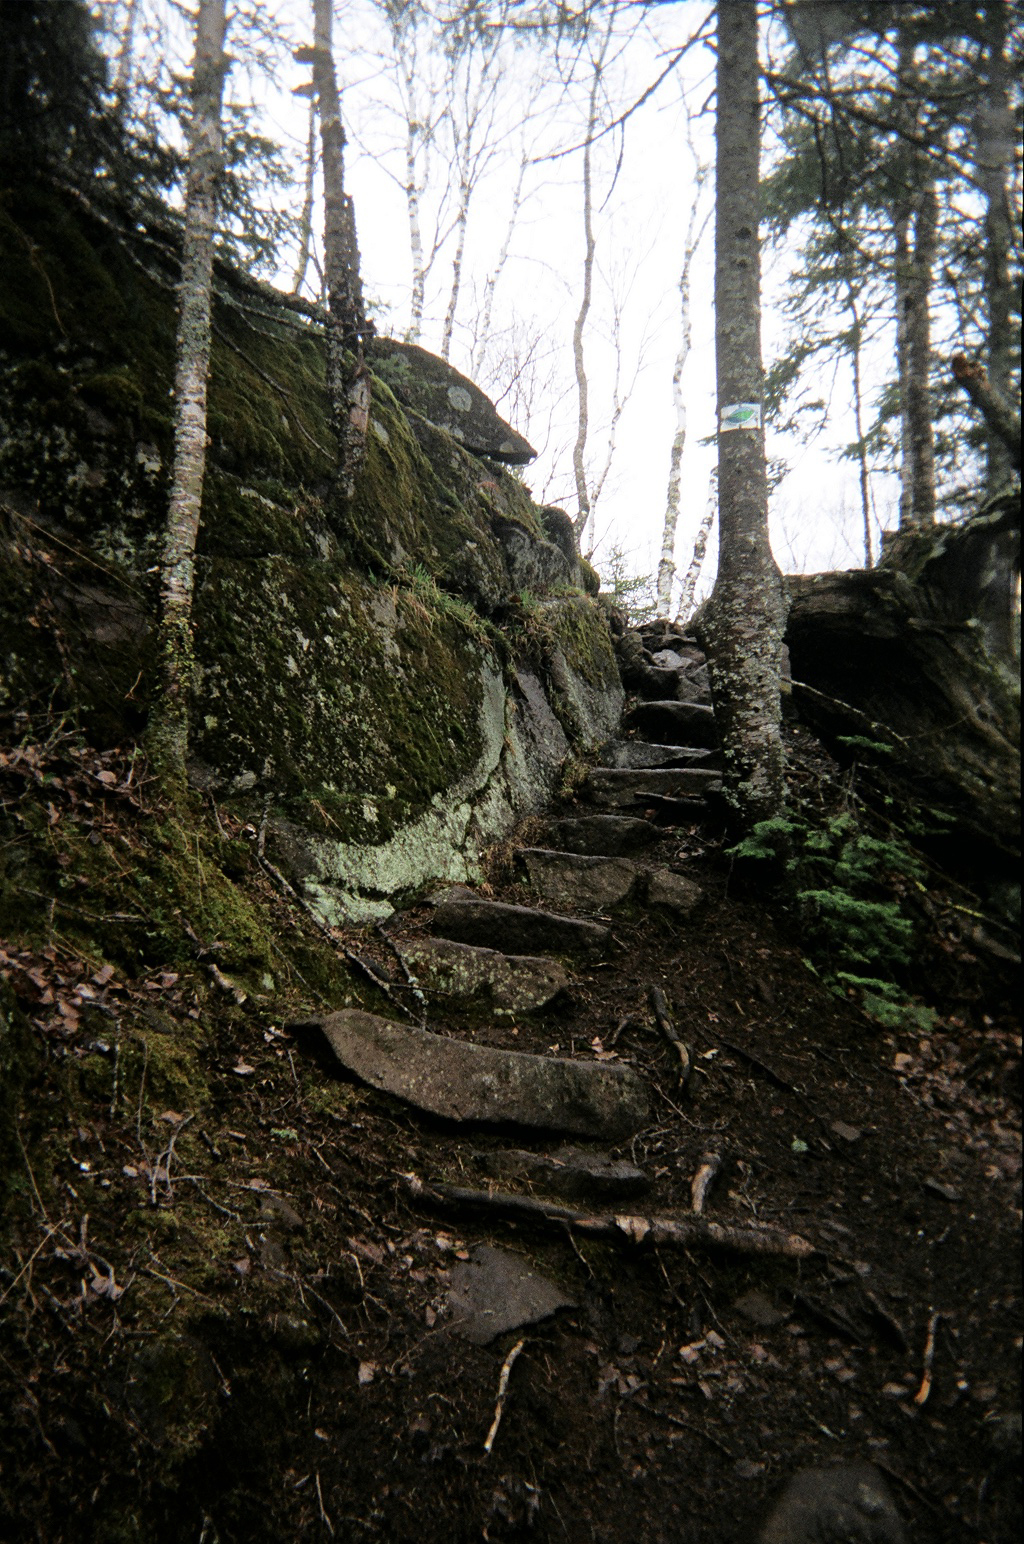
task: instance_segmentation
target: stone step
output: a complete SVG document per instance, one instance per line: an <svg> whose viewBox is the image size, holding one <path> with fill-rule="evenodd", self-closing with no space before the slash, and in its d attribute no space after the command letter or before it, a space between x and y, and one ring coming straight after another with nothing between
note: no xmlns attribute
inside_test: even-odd
<svg viewBox="0 0 1024 1544"><path fill-rule="evenodd" d="M624 717L623 726L654 742L689 747L716 748L720 741L712 707L703 704L670 700L638 702Z"/></svg>
<svg viewBox="0 0 1024 1544"><path fill-rule="evenodd" d="M359 1010L347 1009L304 1022L303 1026L320 1028L341 1064L363 1081L426 1112L451 1120L517 1125L615 1141L631 1135L644 1124L650 1109L646 1083L630 1068L617 1064L541 1056L489 1047L410 1028Z"/></svg>
<svg viewBox="0 0 1024 1544"><path fill-rule="evenodd" d="M517 850L517 857L527 871L531 886L546 903L592 912L603 912L621 903L634 891L645 870L630 858L619 856L584 855L546 849L529 848Z"/></svg>
<svg viewBox="0 0 1024 1544"><path fill-rule="evenodd" d="M648 795L677 797L702 796L721 787L721 776L718 771L701 767L633 769L592 768L583 789L592 802L614 809L632 808Z"/></svg>
<svg viewBox="0 0 1024 1544"><path fill-rule="evenodd" d="M483 900L444 900L436 907L431 920L431 929L435 934L462 942L499 950L509 954L523 954L543 950L573 954L578 953L591 954L601 951L607 943L611 929L597 923L549 913L538 909Z"/></svg>
<svg viewBox="0 0 1024 1544"><path fill-rule="evenodd" d="M602 766L623 769L643 769L687 765L717 765L716 751L696 746L669 745L655 744L638 740L618 740L607 742L602 748L600 754Z"/></svg>
<svg viewBox="0 0 1024 1544"><path fill-rule="evenodd" d="M517 856L526 868L533 888L545 902L585 911L605 911L631 898L687 916L702 899L702 892L696 884L667 868L647 865L628 858L585 855L531 848L518 850Z"/></svg>
<svg viewBox="0 0 1024 1544"><path fill-rule="evenodd" d="M401 953L422 987L436 994L465 999L486 995L496 1014L523 1014L540 1010L571 983L571 977L562 963L540 956L506 955L495 950L457 942L447 938L419 938L401 943Z"/></svg>
<svg viewBox="0 0 1024 1544"><path fill-rule="evenodd" d="M659 839L663 833L648 821L634 817L605 814L592 814L583 816L552 819L544 823L539 834L543 837L551 848L565 852L601 856L622 856L640 851Z"/></svg>

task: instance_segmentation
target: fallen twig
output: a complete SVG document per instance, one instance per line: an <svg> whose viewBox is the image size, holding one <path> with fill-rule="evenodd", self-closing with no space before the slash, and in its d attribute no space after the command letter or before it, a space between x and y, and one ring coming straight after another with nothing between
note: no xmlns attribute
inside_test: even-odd
<svg viewBox="0 0 1024 1544"><path fill-rule="evenodd" d="M484 1444L484 1454L490 1453L500 1425L507 1396L510 1373L513 1366L524 1347L526 1340L520 1339L509 1352L501 1368L494 1417Z"/></svg>
<svg viewBox="0 0 1024 1544"><path fill-rule="evenodd" d="M215 963L209 963L206 968L208 973L216 986L222 991L231 996L237 1006L244 1006L248 999L248 994L228 978Z"/></svg>
<svg viewBox="0 0 1024 1544"><path fill-rule="evenodd" d="M691 1182L691 1211L698 1216L703 1213L708 1194L722 1167L722 1152L710 1151L702 1156L701 1162Z"/></svg>
<svg viewBox="0 0 1024 1544"><path fill-rule="evenodd" d="M678 1078L678 1088L680 1092L685 1091L692 1071L692 1060L689 1050L679 1036L669 1013L667 998L661 987L653 984L649 989L648 997L659 1028L667 1041L674 1049L679 1059Z"/></svg>
<svg viewBox="0 0 1024 1544"><path fill-rule="evenodd" d="M410 971L406 958L394 940L387 932L381 924L377 923L375 927L375 931L396 959L404 975L406 984L421 1008L421 1022L425 1022L427 1010L427 1000L415 975Z"/></svg>
<svg viewBox="0 0 1024 1544"><path fill-rule="evenodd" d="M932 1309L929 1316L923 1359L922 1383L914 1397L914 1404L921 1408L927 1400L931 1391L937 1328L941 1318L941 1314Z"/></svg>
<svg viewBox="0 0 1024 1544"><path fill-rule="evenodd" d="M587 1235L685 1247L698 1245L753 1255L807 1258L818 1252L815 1246L800 1236L766 1225L740 1227L724 1225L694 1216L675 1218L585 1213L531 1196L499 1191L481 1191L440 1182L429 1185L414 1174L401 1175L407 1193L414 1199L449 1208L475 1208L556 1223Z"/></svg>

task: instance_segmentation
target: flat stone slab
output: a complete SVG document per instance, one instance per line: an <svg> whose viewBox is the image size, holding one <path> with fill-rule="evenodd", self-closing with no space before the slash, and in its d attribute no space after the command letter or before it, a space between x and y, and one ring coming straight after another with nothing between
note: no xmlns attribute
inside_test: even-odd
<svg viewBox="0 0 1024 1544"><path fill-rule="evenodd" d="M803 1469L793 1476L761 1531L757 1544L905 1544L905 1532L885 1479L877 1467L866 1463L850 1463Z"/></svg>
<svg viewBox="0 0 1024 1544"><path fill-rule="evenodd" d="M697 747L716 748L720 741L712 707L697 703L662 700L637 703L624 717L624 726L655 742Z"/></svg>
<svg viewBox="0 0 1024 1544"><path fill-rule="evenodd" d="M494 950L461 943L445 938L427 938L403 942L401 951L421 985L437 993L463 999L487 993L496 1012L525 1014L542 1008L570 983L571 977L563 965L556 961L539 956L506 955Z"/></svg>
<svg viewBox="0 0 1024 1544"><path fill-rule="evenodd" d="M706 764L715 752L705 748L654 744L642 741L626 740L609 742L602 750L601 760L604 767L636 770Z"/></svg>
<svg viewBox="0 0 1024 1544"><path fill-rule="evenodd" d="M603 856L620 856L640 851L658 840L663 834L656 826L640 818L607 814L595 814L585 816L561 818L545 822L543 834L553 848L564 852Z"/></svg>
<svg viewBox="0 0 1024 1544"><path fill-rule="evenodd" d="M574 1301L518 1254L491 1245L479 1245L473 1249L469 1260L455 1265L451 1271L447 1303L451 1330L474 1344L486 1345L502 1334L546 1319L559 1309L576 1306Z"/></svg>
<svg viewBox="0 0 1024 1544"><path fill-rule="evenodd" d="M650 1177L632 1163L611 1158L604 1154L564 1147L550 1153L539 1154L521 1150L503 1150L473 1155L483 1172L496 1179L527 1184L553 1196L568 1200L596 1204L613 1204L634 1199L647 1193L653 1185Z"/></svg>
<svg viewBox="0 0 1024 1544"><path fill-rule="evenodd" d="M592 768L584 785L587 796L594 802L613 808L631 808L648 796L669 797L700 797L721 787L721 775L717 770L698 767L639 769Z"/></svg>
<svg viewBox="0 0 1024 1544"><path fill-rule="evenodd" d="M644 871L630 858L577 854L538 848L518 849L517 856L526 868L531 886L542 899L553 904L573 907L586 911L603 911L624 901L634 890Z"/></svg>
<svg viewBox="0 0 1024 1544"><path fill-rule="evenodd" d="M432 931L436 934L463 942L495 949L511 954L527 954L539 951L552 951L562 953L594 953L604 949L611 929L600 924L549 913L538 909L482 900L445 900L435 909L431 922Z"/></svg>
<svg viewBox="0 0 1024 1544"><path fill-rule="evenodd" d="M395 1023L358 1010L343 1010L316 1020L341 1064L365 1082L427 1112L452 1120L513 1124L581 1136L617 1139L636 1132L648 1114L647 1086L630 1067L538 1056L451 1039Z"/></svg>

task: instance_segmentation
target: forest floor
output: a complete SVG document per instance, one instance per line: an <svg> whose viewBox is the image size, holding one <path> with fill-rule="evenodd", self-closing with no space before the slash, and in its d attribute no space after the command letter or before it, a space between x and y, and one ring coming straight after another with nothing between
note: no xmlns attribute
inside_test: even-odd
<svg viewBox="0 0 1024 1544"><path fill-rule="evenodd" d="M1012 969L932 930L920 964L933 975L934 1027L884 1031L828 988L806 959L793 918L774 900L740 885L719 833L702 823L666 830L657 855L699 881L706 899L685 924L638 912L614 916L612 949L542 1014L502 1020L431 1001L429 1028L523 1050L631 1063L653 1087L653 1122L618 1151L656 1179L643 1214L688 1214L691 1179L710 1146L725 1158L706 1215L723 1223L770 1222L805 1236L819 1251L803 1262L591 1238L475 1212L430 1211L411 1199L403 1174L482 1185L479 1153L545 1144L518 1134L433 1120L342 1075L320 1035L285 1028L332 997L396 1017L392 1003L339 965L335 992L309 987L310 961L340 958L255 859L256 834L221 812L216 851L238 850L233 879L277 941L277 980L246 979L200 914L177 913L182 950L154 944L133 969L110 942L113 916L135 916L139 878L160 830L159 813L128 794L128 763L63 746L30 778L5 758L20 837L56 850L63 830L118 858L119 906L97 878L60 912L10 928L0 965L15 1012L4 1055L9 1087L19 1044L21 1097L8 1122L0 1348L0 1535L13 1541L383 1540L390 1544L532 1539L590 1544L749 1544L772 1497L800 1466L861 1457L881 1467L915 1544L1009 1544L1020 1532L1020 1031L1011 1007ZM450 1333L443 1309L452 1267L483 1241L523 1254L573 1301L547 1320L478 1347ZM695 1066L686 1091L648 1005L651 985L662 986ZM354 929L336 940L392 978L400 997L402 974L380 932ZM505 848L492 867L493 898L528 902ZM394 917L386 930L398 941L428 927L428 906ZM485 1452L505 1360L520 1339L492 1448Z"/></svg>

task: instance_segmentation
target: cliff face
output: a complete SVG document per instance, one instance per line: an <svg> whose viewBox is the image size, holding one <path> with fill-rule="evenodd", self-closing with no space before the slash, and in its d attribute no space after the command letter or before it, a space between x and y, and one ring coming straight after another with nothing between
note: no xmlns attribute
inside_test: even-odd
<svg viewBox="0 0 1024 1544"><path fill-rule="evenodd" d="M242 818L265 823L269 848L331 921L385 915L396 897L438 878L461 879L475 872L480 849L548 797L568 756L617 723L622 697L604 615L566 544L557 512L540 510L517 478L396 398L385 377L423 406L385 350L375 374L367 463L351 507L333 511L322 345L317 328L222 271L218 277L211 390L210 457L198 554L195 619L200 678L194 706L192 779ZM159 545L168 489L175 263L171 238L43 195L0 222L5 253L1 288L0 477L4 523L0 707L11 714L72 714L99 746L125 743L143 727L150 691ZM473 426L500 445L514 435L477 394Z"/></svg>

